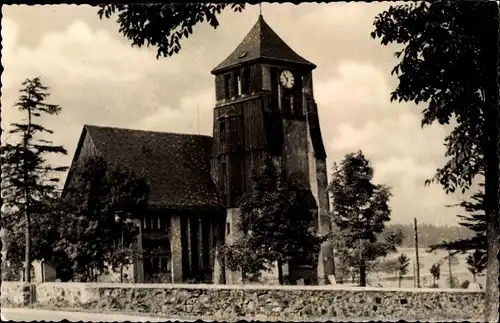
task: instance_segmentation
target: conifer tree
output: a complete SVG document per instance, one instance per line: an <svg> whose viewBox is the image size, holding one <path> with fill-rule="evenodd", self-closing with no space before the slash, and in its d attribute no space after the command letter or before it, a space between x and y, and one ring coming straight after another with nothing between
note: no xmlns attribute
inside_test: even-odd
<svg viewBox="0 0 500 323"><path fill-rule="evenodd" d="M46 137L54 132L40 124L45 116L57 115L62 111L60 106L45 102L50 94L47 87L43 85L40 78L28 79L22 83L21 94L14 107L26 115L23 120L11 124L12 129L7 132L14 138L12 143L6 143L1 146L2 194L3 201L2 220L2 226L11 232L13 239L12 245L25 250L10 250L9 255L24 255L25 267L25 281L31 282L31 261L45 257L42 251L47 251L44 244L35 246L37 251L32 258L32 220L37 223L36 229L46 229L39 227L38 222L50 212L58 193L57 184L59 180L57 173L65 171L68 167L56 167L49 164L47 158L48 154L67 154L66 150L61 145L55 145ZM22 233L24 231L24 239L21 239Z"/></svg>

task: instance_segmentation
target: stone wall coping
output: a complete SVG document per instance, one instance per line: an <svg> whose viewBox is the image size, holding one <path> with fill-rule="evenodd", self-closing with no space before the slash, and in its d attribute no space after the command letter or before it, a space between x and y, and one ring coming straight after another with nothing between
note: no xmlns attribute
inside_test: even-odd
<svg viewBox="0 0 500 323"><path fill-rule="evenodd" d="M284 285L245 285L237 284L229 285L207 284L139 284L117 283L91 283L69 282L47 282L38 284L36 286L44 287L69 288L73 287L86 288L122 288L139 289L143 288L154 289L192 289L219 290L280 290L303 291L343 291L366 292L395 292L418 293L441 293L464 294L483 294L486 292L482 291L463 289L439 288L391 288L369 287L360 287L336 285L310 286ZM7 285L18 285L20 282L11 282L3 281L2 283Z"/></svg>

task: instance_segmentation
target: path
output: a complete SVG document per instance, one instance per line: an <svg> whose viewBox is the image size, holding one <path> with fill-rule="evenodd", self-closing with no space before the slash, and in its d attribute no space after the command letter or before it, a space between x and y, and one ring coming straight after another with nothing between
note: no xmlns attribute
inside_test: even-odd
<svg viewBox="0 0 500 323"><path fill-rule="evenodd" d="M4 321L8 320L28 322L29 321L58 321L67 320L71 322L85 321L98 322L115 322L117 321L122 322L126 321L135 322L164 322L168 320L165 318L142 316L137 316L121 314L107 314L83 312L73 312L55 311L38 309L16 308L1 308L1 320ZM170 321L177 321L171 319L167 319ZM190 321L181 321L184 322L192 322Z"/></svg>

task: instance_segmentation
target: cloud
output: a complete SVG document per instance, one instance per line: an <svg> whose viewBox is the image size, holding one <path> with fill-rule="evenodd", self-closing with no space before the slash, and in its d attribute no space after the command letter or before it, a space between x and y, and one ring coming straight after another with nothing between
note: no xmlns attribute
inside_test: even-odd
<svg viewBox="0 0 500 323"><path fill-rule="evenodd" d="M212 135L212 126L211 121L213 117L213 103L215 100L215 95L212 88L198 94L190 95L183 98L180 102L179 106L175 109L169 106L158 106L156 110L153 114L147 116L139 121L134 127L140 129L156 131L160 131L197 134Z"/></svg>
<svg viewBox="0 0 500 323"><path fill-rule="evenodd" d="M390 201L394 222L408 222L415 216L422 222L437 223L441 224L456 221L456 210L443 207L447 204L453 204L457 202L456 196L446 195L440 186L434 185L428 187L424 186L425 180L432 177L438 167L442 165L444 149L443 142L447 130L441 126L435 125L422 129L420 125L420 112L414 105L393 103L389 101L390 88L388 79L378 67L366 62L345 61L340 62L332 78L316 85L315 94L321 115L322 127L329 155L329 161L339 161L347 154L361 149L367 158L371 161L375 171L374 182L389 185L392 189L393 196Z"/></svg>
<svg viewBox="0 0 500 323"><path fill-rule="evenodd" d="M2 75L2 128L21 117L20 113L13 108L22 80L41 75L43 82L51 88L50 102L58 104L64 109L61 115L44 119L44 125L55 130L52 140L68 149L69 155L50 159L55 164L69 164L83 125L92 124L174 132L212 134L214 98L214 78L209 71L233 51L258 18L258 6L250 6L242 13L225 12L220 17L220 26L215 30L206 24L196 26L194 35L181 41L182 52L174 57L155 59L156 48L133 48L127 39L118 33L115 21L97 19L95 8L59 5L49 7L4 7L2 23L3 48L2 63L5 69ZM443 138L447 130L437 125L421 130L419 109L413 105L390 103L390 93L398 82L389 72L396 62L392 54L397 47L380 45L378 41L370 39L374 17L390 3L332 3L328 4L264 4L263 11L266 21L295 51L319 66L314 72L314 89L329 164L342 158L345 153L362 149L375 167L376 181L392 186L394 195L391 204L396 222L409 223L415 215L423 222L456 222L456 218L444 206L454 197L444 196L439 186L423 187L423 180L433 175L434 170L443 163Z"/></svg>

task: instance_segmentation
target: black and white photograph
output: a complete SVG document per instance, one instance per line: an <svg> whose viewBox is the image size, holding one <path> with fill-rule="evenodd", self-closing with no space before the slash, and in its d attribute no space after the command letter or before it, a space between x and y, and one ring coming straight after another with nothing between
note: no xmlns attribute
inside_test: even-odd
<svg viewBox="0 0 500 323"><path fill-rule="evenodd" d="M500 1L431 1L252 3L229 2L24 4L1 4L1 221L1 321L181 322L210 321L326 322L358 321L499 322L500 132L499 72Z"/></svg>

